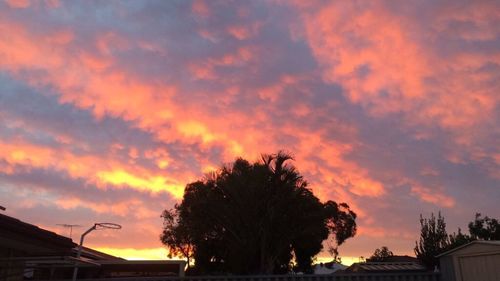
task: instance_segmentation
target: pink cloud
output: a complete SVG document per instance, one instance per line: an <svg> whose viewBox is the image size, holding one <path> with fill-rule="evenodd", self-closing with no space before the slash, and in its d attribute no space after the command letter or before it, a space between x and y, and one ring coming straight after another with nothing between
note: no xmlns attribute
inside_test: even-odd
<svg viewBox="0 0 500 281"><path fill-rule="evenodd" d="M226 6L197 0L180 7L164 26L156 26L155 13L160 8L147 2L141 8L124 6L114 15L122 20L117 24L111 16L108 22L92 21L84 28L64 17L57 18L63 23L42 25L31 20L21 20L2 10L0 20L0 63L1 79L11 80L24 85L38 95L53 98L57 107L88 113L67 123L81 134L110 134L103 142L85 139L48 124L44 129L33 123L29 108L18 115L5 114L8 125L0 126L0 173L13 176L26 170L55 171L85 185L95 185L99 191L134 192L154 197L167 192L179 200L185 184L239 156L255 161L261 154L284 149L294 153L297 166L321 200L347 201L360 216L360 236L382 238L395 228L386 224L398 220L402 210L416 212L421 204L450 209L457 206L462 199L452 185L465 166L472 175L498 176L498 150L493 140L499 124L495 118L499 102L497 76L500 59L497 51L487 45L498 37L498 10L483 2L455 12L446 5L436 7L423 21L409 9L381 1L368 3L340 2L322 4L318 2L278 3L253 4L237 3ZM147 221L144 226L156 244L158 231L155 211L143 201L126 198L110 204L83 199L74 194L60 199L53 204L69 213L85 208L98 215L133 214ZM114 131L109 128L82 126L79 118L87 118L100 125L119 119L131 132ZM464 46L470 41L484 47L484 51L452 45L455 40ZM397 234L413 244L407 225ZM118 240L112 249L126 248L131 239ZM127 141L140 132L148 135L136 143ZM130 18L127 9L134 10L131 14L143 16L141 21ZM36 208L37 203L25 200L25 209ZM465 27L453 28L455 21L471 24ZM94 244L104 247L107 240L103 238ZM226 13L228 18L220 18L218 13ZM16 92L15 87L2 93ZM139 245L149 249L157 246ZM486 181L477 185L488 186ZM159 210L167 206L154 206Z"/></svg>
<svg viewBox="0 0 500 281"><path fill-rule="evenodd" d="M455 200L451 197L444 194L437 188L429 188L416 185L411 187L411 192L422 200L429 203L448 208L455 207Z"/></svg>
<svg viewBox="0 0 500 281"><path fill-rule="evenodd" d="M5 1L10 7L15 8L26 8L30 6L30 1L28 0L7 0Z"/></svg>
<svg viewBox="0 0 500 281"><path fill-rule="evenodd" d="M434 41L439 40L437 36L451 36L458 40L475 40L479 42L496 38L500 31L493 24L497 8L491 7L491 3L471 3L470 7L457 10L447 9L438 12L436 18L422 26L417 15L393 13L385 2L381 1L363 5L357 5L353 2L345 3L331 3L325 7L308 7L302 14L306 31L305 38L311 47L318 62L322 67L324 80L334 83L340 83L346 90L346 95L352 102L360 104L375 116L402 112L410 124L438 125L452 131L460 139L468 138L471 143L473 137L463 128L470 128L486 122L494 122L496 107L500 101L497 94L499 90L494 73L480 72L481 67L488 64L500 64L499 54L482 54L478 52L454 52L443 55ZM470 30L455 29L455 34L449 34L447 28L451 25L453 20L468 22L476 26ZM423 28L435 29L430 31Z"/></svg>

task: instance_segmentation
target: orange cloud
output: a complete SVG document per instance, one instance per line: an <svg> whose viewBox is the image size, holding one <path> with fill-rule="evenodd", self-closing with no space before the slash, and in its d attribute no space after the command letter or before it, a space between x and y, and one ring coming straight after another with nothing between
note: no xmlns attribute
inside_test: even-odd
<svg viewBox="0 0 500 281"><path fill-rule="evenodd" d="M411 192L422 200L426 202L441 206L448 208L451 208L455 206L455 201L453 197L448 196L444 194L436 188L428 188L416 185L415 185L411 187Z"/></svg>
<svg viewBox="0 0 500 281"><path fill-rule="evenodd" d="M302 14L305 26L305 36L318 62L322 66L324 79L330 82L339 83L346 89L345 93L352 102L360 104L370 111L373 116L382 116L393 113L404 113L408 123L430 125L437 124L452 131L458 138L474 138L463 129L487 122L493 122L495 107L500 101L497 93L500 89L493 73L479 71L484 65L500 63L500 56L470 52L459 52L441 55L437 46L422 40L427 38L417 37L421 25L409 16L393 13L381 2L374 2L364 5L358 5L353 2L336 2L320 7L307 7ZM491 25L496 9L486 2L465 9L443 9L435 21L425 23L433 28L443 31L442 36L454 36L455 40L476 38L480 40L492 39L499 30ZM446 29L454 19L475 23L479 34L467 29L453 33Z"/></svg>
<svg viewBox="0 0 500 281"><path fill-rule="evenodd" d="M193 1L193 3L191 7L191 11L196 15L203 17L207 17L211 15L211 13L210 9L207 5L205 1L199 0L195 0L197 1Z"/></svg>
<svg viewBox="0 0 500 281"><path fill-rule="evenodd" d="M65 151L57 150L47 147L34 145L22 142L12 143L5 143L0 140L0 158L6 161L8 165L4 166L0 166L1 171L8 174L14 173L17 165L36 168L46 168L55 170L65 172L74 178L83 178L90 182L102 187L111 186L118 188L125 186L139 190L151 192L166 191L170 193L177 198L182 197L184 186L188 180L180 181L161 175L152 174L147 170L136 167L129 166L111 158L102 159L96 156L77 156ZM125 170L135 171L136 175L131 172Z"/></svg>
<svg viewBox="0 0 500 281"><path fill-rule="evenodd" d="M262 25L263 24L259 22L255 22L255 23L248 25L233 25L228 27L227 29L228 33L239 40L244 40L254 36L259 32Z"/></svg>
<svg viewBox="0 0 500 281"><path fill-rule="evenodd" d="M10 7L15 8L26 8L30 6L30 1L28 0L7 0L5 1Z"/></svg>

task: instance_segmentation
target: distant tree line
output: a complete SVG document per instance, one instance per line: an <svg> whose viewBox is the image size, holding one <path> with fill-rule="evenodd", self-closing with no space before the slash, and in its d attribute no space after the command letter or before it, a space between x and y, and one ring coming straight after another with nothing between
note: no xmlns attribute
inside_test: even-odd
<svg viewBox="0 0 500 281"><path fill-rule="evenodd" d="M459 227L456 233L448 234L446 230L446 224L444 218L439 211L437 218L433 213L430 218L424 218L420 215L420 237L415 246L414 250L415 254L422 264L431 269L439 265L439 260L437 256L445 252L476 240L500 240L500 224L498 219L492 218L476 213L475 219L468 224L468 229L469 233L463 233ZM374 251L367 261L372 262L383 262L388 260L395 255L387 246L383 246Z"/></svg>

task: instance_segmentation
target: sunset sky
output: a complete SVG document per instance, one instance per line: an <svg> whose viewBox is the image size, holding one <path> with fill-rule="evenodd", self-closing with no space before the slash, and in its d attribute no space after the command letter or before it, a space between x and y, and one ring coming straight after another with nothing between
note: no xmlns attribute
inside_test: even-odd
<svg viewBox="0 0 500 281"><path fill-rule="evenodd" d="M56 224L83 224L73 231L73 240L95 222L108 221L122 224L122 231L95 231L87 237L85 245L127 258L164 258L166 253L158 239L162 228L161 211L181 201L184 185L239 156L256 161L260 154L285 150L295 155L295 164L320 199L348 203L358 214L358 234L339 249L343 258L369 256L376 248L386 245L396 254L411 254L419 233L419 214L443 213L450 233L472 221L476 212L500 218L500 1L279 1L0 1L0 204L8 209L3 213L67 236L70 231Z"/></svg>

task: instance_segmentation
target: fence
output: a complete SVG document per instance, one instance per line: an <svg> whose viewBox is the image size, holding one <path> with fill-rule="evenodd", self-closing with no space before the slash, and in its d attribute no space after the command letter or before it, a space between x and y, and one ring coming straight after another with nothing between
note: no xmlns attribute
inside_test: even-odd
<svg viewBox="0 0 500 281"><path fill-rule="evenodd" d="M413 273L409 272L403 272L399 273L343 273L327 275L259 275L237 276L199 276L177 277L136 277L104 279L79 279L79 281L440 281L440 277L439 273L427 272L417 272Z"/></svg>

